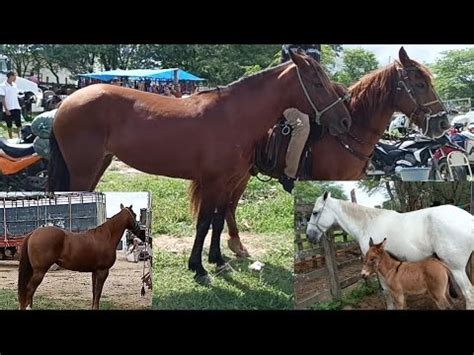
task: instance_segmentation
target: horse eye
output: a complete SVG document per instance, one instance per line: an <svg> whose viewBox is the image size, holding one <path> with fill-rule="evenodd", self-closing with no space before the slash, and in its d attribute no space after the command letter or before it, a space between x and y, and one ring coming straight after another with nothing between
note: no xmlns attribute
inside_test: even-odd
<svg viewBox="0 0 474 355"><path fill-rule="evenodd" d="M314 82L313 85L315 88L323 88L323 84L319 82Z"/></svg>
<svg viewBox="0 0 474 355"><path fill-rule="evenodd" d="M312 212L313 216L315 216L319 213L316 211L314 211Z"/></svg>
<svg viewBox="0 0 474 355"><path fill-rule="evenodd" d="M425 88L425 84L423 83L417 83L416 86L417 88L424 89Z"/></svg>

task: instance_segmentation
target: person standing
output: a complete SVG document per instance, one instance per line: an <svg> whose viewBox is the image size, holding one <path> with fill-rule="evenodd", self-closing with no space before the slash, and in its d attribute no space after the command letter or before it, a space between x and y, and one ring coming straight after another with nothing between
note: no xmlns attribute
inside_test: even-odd
<svg viewBox="0 0 474 355"><path fill-rule="evenodd" d="M15 82L16 80L16 73L13 71L9 71L7 74L7 80L0 85L0 96L2 97L2 101L4 114L4 120L6 121L9 138L13 138L12 130L13 122L15 123L17 130L18 137L21 126L21 107L19 102L18 97L19 92Z"/></svg>

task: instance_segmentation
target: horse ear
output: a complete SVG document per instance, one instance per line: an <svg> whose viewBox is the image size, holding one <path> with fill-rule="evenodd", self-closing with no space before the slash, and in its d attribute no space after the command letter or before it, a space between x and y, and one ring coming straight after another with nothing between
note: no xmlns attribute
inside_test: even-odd
<svg viewBox="0 0 474 355"><path fill-rule="evenodd" d="M400 61L404 67L407 67L412 65L411 60L408 55L404 48L402 46L399 51L399 59Z"/></svg>
<svg viewBox="0 0 474 355"><path fill-rule="evenodd" d="M121 202L120 207L121 210L122 208L123 210L124 206Z"/></svg>
<svg viewBox="0 0 474 355"><path fill-rule="evenodd" d="M387 238L384 238L383 242L379 245L381 246L379 247L384 248L387 240Z"/></svg>
<svg viewBox="0 0 474 355"><path fill-rule="evenodd" d="M370 237L369 242L369 247L372 247L374 244L372 237Z"/></svg>
<svg viewBox="0 0 474 355"><path fill-rule="evenodd" d="M297 53L295 53L295 51L291 49L289 49L289 53L291 61L299 68L302 69L306 67L309 67L310 64L305 60L303 56Z"/></svg>
<svg viewBox="0 0 474 355"><path fill-rule="evenodd" d="M133 205L130 205L129 209L132 210Z"/></svg>
<svg viewBox="0 0 474 355"><path fill-rule="evenodd" d="M323 199L325 202L330 196L331 198L331 193L328 191L327 190L324 194Z"/></svg>

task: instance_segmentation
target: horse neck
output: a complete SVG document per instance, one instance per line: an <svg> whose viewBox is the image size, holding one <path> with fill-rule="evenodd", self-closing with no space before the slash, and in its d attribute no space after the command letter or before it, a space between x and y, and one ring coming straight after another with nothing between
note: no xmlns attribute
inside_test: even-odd
<svg viewBox="0 0 474 355"><path fill-rule="evenodd" d="M394 103L395 84L398 80L398 74L395 65L393 64L387 67L369 75L363 78L357 83L350 87L349 91L352 97L349 105L353 123L351 128L351 132L369 143L373 144L377 143L387 127L393 114L396 109Z"/></svg>
<svg viewBox="0 0 474 355"><path fill-rule="evenodd" d="M296 66L288 63L276 67L247 78L242 79L226 88L227 92L225 96L227 104L235 105L237 114L227 116L232 125L236 127L241 132L246 131L247 135L252 135L257 139L261 138L282 116L284 110L291 107L300 108L306 111L309 106L297 77Z"/></svg>
<svg viewBox="0 0 474 355"><path fill-rule="evenodd" d="M384 250L379 264L378 267L378 271L381 275L385 277L392 270L400 264L400 262L394 259Z"/></svg>
<svg viewBox="0 0 474 355"><path fill-rule="evenodd" d="M368 246L368 238L367 231L369 222L373 223L378 216L374 216L375 213L381 215L388 211L370 208L350 202L340 200L332 199L329 205L335 216L336 221L340 227L357 240L359 243L363 252L367 251L366 243Z"/></svg>
<svg viewBox="0 0 474 355"><path fill-rule="evenodd" d="M105 223L100 227L106 227L110 230L111 244L117 245L121 238L125 230L125 229L129 228L130 222L129 220L130 216L124 209L122 211L112 217Z"/></svg>

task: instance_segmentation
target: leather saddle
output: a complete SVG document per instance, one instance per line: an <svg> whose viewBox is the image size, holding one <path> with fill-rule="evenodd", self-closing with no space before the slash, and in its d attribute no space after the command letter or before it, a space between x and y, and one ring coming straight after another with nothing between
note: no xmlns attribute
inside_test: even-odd
<svg viewBox="0 0 474 355"><path fill-rule="evenodd" d="M285 167L286 153L291 138L292 128L283 116L277 124L272 127L267 133L257 144L254 155L254 163L250 171L251 174L255 176L259 173L275 178L279 178L283 173ZM298 172L298 178L302 180L307 179L311 179L312 163L312 144L321 138L324 132L323 127L311 120L310 127L310 133L300 160Z"/></svg>

